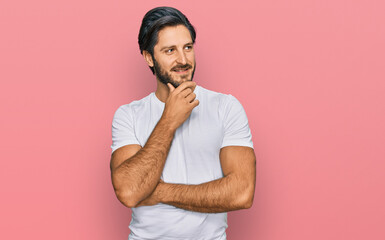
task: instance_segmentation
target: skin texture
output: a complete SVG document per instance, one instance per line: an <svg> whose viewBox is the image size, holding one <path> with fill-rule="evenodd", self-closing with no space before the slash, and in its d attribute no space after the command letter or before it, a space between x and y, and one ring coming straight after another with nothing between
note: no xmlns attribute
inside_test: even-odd
<svg viewBox="0 0 385 240"><path fill-rule="evenodd" d="M234 146L229 146L221 149L220 154L220 158L222 169L224 173L224 177L220 179L197 185L169 184L160 181L154 192L146 199L141 202L138 206L154 205L158 203L164 203L188 210L199 212L214 213L225 212L248 208L252 207L255 185L255 179L256 163L253 149L248 147Z"/></svg>
<svg viewBox="0 0 385 240"><path fill-rule="evenodd" d="M196 84L190 81L182 83L176 90L171 84L167 84L172 89L166 101L164 111L160 119L143 148L138 145L130 145L119 148L112 154L111 161L112 182L118 199L127 207L135 207L141 201L149 196L158 184L176 129L186 120L191 113L192 109L198 105L199 101L195 99L195 95L190 88L195 88Z"/></svg>
<svg viewBox="0 0 385 240"><path fill-rule="evenodd" d="M157 78L160 82L166 85L168 84L166 83L171 83L176 89L180 84L180 82L178 82L174 81L170 74L168 74L165 70L161 68L158 62L153 57L154 67L154 71ZM173 69L175 69L174 71L178 69L189 69L193 67L189 64L187 63L183 65L180 65L180 64L174 67ZM194 69L190 80L187 81L192 81L193 76L195 71L195 69Z"/></svg>
<svg viewBox="0 0 385 240"><path fill-rule="evenodd" d="M143 51L143 56L150 67L154 66L156 58L158 76L160 72L169 83L167 85L157 77L157 89L155 93L159 100L165 103L165 109L160 119L143 148L138 145L128 145L115 150L111 157L111 171L112 181L117 197L125 206L130 207L150 206L159 203L168 204L191 211L216 213L248 208L252 205L254 194L256 174L256 162L253 148L238 146L228 146L220 149L220 158L222 170L224 174L223 178L197 185L170 184L159 180L176 130L187 118L199 103L193 91L197 85L192 80L195 67L195 55L190 34L186 27L180 25L172 27L166 27L159 32L158 41L154 48L154 59L147 51ZM175 69L190 65L182 72L176 72Z"/></svg>
<svg viewBox="0 0 385 240"><path fill-rule="evenodd" d="M182 25L167 27L158 32L158 42L154 47L154 57L158 65L160 72L170 78L173 85L178 85L186 81L191 81L192 79L195 68L195 54L190 33L186 27ZM166 84L162 83L157 75L157 89L155 93L160 101L164 102L169 93L169 89ZM152 67L154 66L154 60L148 51L143 51L144 58L148 65ZM180 73L175 72L174 69L184 65L190 65L191 67L186 72Z"/></svg>

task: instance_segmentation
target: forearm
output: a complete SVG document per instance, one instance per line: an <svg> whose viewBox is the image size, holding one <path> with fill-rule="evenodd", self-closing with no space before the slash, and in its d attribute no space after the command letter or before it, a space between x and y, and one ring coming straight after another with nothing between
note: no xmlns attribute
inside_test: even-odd
<svg viewBox="0 0 385 240"><path fill-rule="evenodd" d="M134 207L139 202L151 194L159 181L171 144L175 131L176 130L172 128L161 118L148 139L144 147L139 150L136 154L119 165L112 173L112 179L114 187L119 199L124 204L129 207Z"/></svg>
<svg viewBox="0 0 385 240"><path fill-rule="evenodd" d="M161 203L172 205L176 207L191 211L211 213L227 212L251 207L254 193L254 183L250 186L241 180L241 176L231 174L227 176L213 181L197 185L170 184L166 183L160 183L156 189L157 195Z"/></svg>

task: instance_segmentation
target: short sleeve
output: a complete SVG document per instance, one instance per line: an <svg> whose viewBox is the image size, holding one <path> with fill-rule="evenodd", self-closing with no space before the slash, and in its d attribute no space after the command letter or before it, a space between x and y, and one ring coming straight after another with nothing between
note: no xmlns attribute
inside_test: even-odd
<svg viewBox="0 0 385 240"><path fill-rule="evenodd" d="M113 153L117 149L123 146L131 144L136 144L140 145L140 144L135 135L134 126L133 116L132 111L128 105L123 105L118 108L115 113L113 118L112 125L112 143L111 147Z"/></svg>
<svg viewBox="0 0 385 240"><path fill-rule="evenodd" d="M224 135L222 143L221 148L227 146L244 146L253 148L253 145L251 133L249 126L247 117L244 109L241 104L236 98L231 95L228 95L229 99L224 109L224 120L223 118Z"/></svg>

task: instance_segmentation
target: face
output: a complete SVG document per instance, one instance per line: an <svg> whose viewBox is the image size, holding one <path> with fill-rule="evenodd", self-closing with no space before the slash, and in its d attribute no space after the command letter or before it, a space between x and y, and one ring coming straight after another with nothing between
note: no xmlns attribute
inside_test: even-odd
<svg viewBox="0 0 385 240"><path fill-rule="evenodd" d="M182 25L178 25L176 26L167 27L158 32L158 42L154 47L154 53L153 58L150 58L149 65L154 67L155 74L158 80L164 84L171 83L175 88L183 82L192 80L195 70L195 57L192 40L190 33L186 27Z"/></svg>

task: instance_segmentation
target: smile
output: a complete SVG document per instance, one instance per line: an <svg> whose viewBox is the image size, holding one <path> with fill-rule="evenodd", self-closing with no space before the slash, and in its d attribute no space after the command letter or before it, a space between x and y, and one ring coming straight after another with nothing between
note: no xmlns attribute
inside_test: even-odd
<svg viewBox="0 0 385 240"><path fill-rule="evenodd" d="M177 69L173 70L175 72L179 74L184 74L188 72L190 68L185 68L181 69Z"/></svg>

